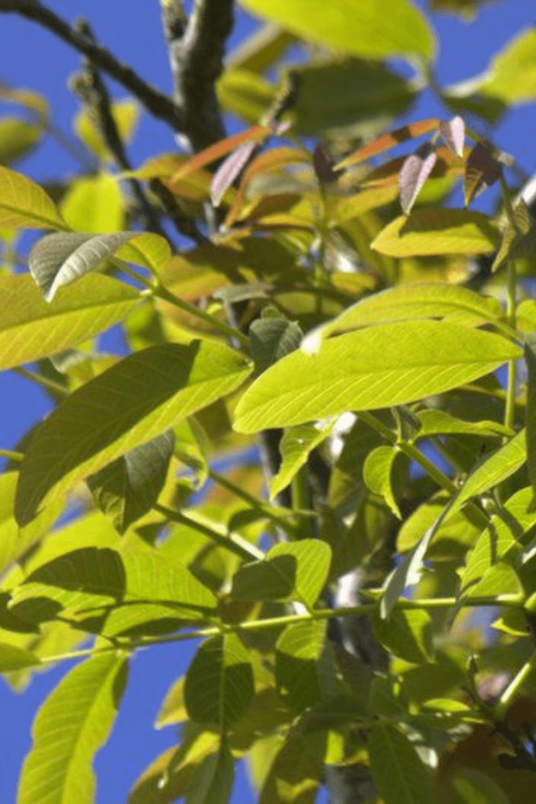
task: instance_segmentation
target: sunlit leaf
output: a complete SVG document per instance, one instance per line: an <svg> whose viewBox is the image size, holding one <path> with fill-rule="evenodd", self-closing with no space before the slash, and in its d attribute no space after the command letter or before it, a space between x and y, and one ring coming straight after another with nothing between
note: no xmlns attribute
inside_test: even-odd
<svg viewBox="0 0 536 804"><path fill-rule="evenodd" d="M416 55L431 61L435 50L434 36L425 19L410 3L403 0L360 0L349 4L340 0L331 3L329 8L322 2L308 2L304 0L242 0L242 4L249 10L283 26L299 36L330 47L342 52L377 59L385 56L404 55Z"/></svg>
<svg viewBox="0 0 536 804"><path fill-rule="evenodd" d="M237 634L229 633L205 641L199 648L187 672L184 689L184 697L186 708L190 718L199 723L215 725L224 730L236 723L248 708L254 697L254 679L248 651Z"/></svg>
<svg viewBox="0 0 536 804"><path fill-rule="evenodd" d="M259 73L263 73L272 63L278 59L296 39L292 34L276 25L266 24L257 31L253 32L248 38L239 43L238 47L230 53L227 59L228 70L241 69Z"/></svg>
<svg viewBox="0 0 536 804"><path fill-rule="evenodd" d="M166 344L149 348L129 356L78 389L59 406L36 430L22 464L17 492L16 515L20 524L26 524L34 518L43 502L55 499L83 479L137 446L154 438L182 419L228 393L239 385L249 373L249 369L239 354L219 344L195 341L188 345Z"/></svg>
<svg viewBox="0 0 536 804"><path fill-rule="evenodd" d="M239 146L228 156L220 166L214 176L211 183L211 199L214 207L218 207L226 191L240 175L253 156L256 148L258 147L256 143L251 141L243 143Z"/></svg>
<svg viewBox="0 0 536 804"><path fill-rule="evenodd" d="M464 121L461 117L457 116L447 122L442 121L439 127L439 131L448 147L456 154L461 157L463 157L465 136L465 125Z"/></svg>
<svg viewBox="0 0 536 804"><path fill-rule="evenodd" d="M31 152L40 142L43 132L42 125L25 121L13 116L3 116L0 120L0 165L10 165Z"/></svg>
<svg viewBox="0 0 536 804"><path fill-rule="evenodd" d="M536 44L536 30L532 25L523 30L508 42L503 50L493 56L490 67L483 77L477 91L487 96L499 99L507 105L532 101L536 96L536 59L534 55Z"/></svg>
<svg viewBox="0 0 536 804"><path fill-rule="evenodd" d="M174 449L174 431L167 431L154 439L135 448L89 477L87 481L93 497L100 508L111 517L115 527L120 533L124 533L130 525L150 510L156 502L165 482L169 465Z"/></svg>
<svg viewBox="0 0 536 804"><path fill-rule="evenodd" d="M355 165L367 160L408 140L436 130L441 122L437 119L429 119L413 123L379 136L344 159L336 165L337 170Z"/></svg>
<svg viewBox="0 0 536 804"><path fill-rule="evenodd" d="M308 608L312 608L322 590L328 575L331 556L331 550L327 544L317 539L303 539L294 543L283 543L276 545L269 550L264 560L247 564L241 567L233 578L232 596L238 599L249 600L298 600L304 603Z"/></svg>
<svg viewBox="0 0 536 804"><path fill-rule="evenodd" d="M536 252L536 226L530 210L524 200L520 198L513 210L513 220L507 219L502 234L502 240L501 245L492 265L492 271L497 270L504 262L518 258L532 258Z"/></svg>
<svg viewBox="0 0 536 804"><path fill-rule="evenodd" d="M61 212L68 224L76 231L100 234L117 232L125 227L125 203L119 183L114 176L104 173L91 176L77 177L70 185L62 198L60 206Z"/></svg>
<svg viewBox="0 0 536 804"><path fill-rule="evenodd" d="M271 479L269 485L270 499L275 499L283 489L288 486L301 467L306 464L310 452L322 443L332 431L335 421L331 420L320 426L313 424L300 425L286 430L280 442L281 462L279 470Z"/></svg>
<svg viewBox="0 0 536 804"><path fill-rule="evenodd" d="M433 145L427 143L414 154L410 155L405 161L401 169L399 178L400 184L400 192L401 206L405 215L409 214L417 198L419 193L433 169L437 160L437 156Z"/></svg>
<svg viewBox="0 0 536 804"><path fill-rule="evenodd" d="M96 235L77 233L61 233L49 235L39 240L32 249L30 255L30 269L35 280L47 301L51 301L59 288L75 281L95 269L129 243L130 249L123 251L125 258L146 266L146 249L160 253L165 262L170 253L166 241L158 235L148 233L126 232L117 232L110 234ZM134 244L129 241L143 240L141 249L136 249Z"/></svg>
<svg viewBox="0 0 536 804"><path fill-rule="evenodd" d="M0 167L0 226L7 228L52 229L64 230L68 228L59 211L48 195L40 186L21 174L4 167Z"/></svg>
<svg viewBox="0 0 536 804"><path fill-rule="evenodd" d="M0 293L2 300L0 311L0 367L5 369L52 355L87 340L105 330L125 317L139 301L139 294L135 289L106 276L97 275L87 276L77 285L66 289L57 299L48 305L30 276L17 274L0 276Z"/></svg>
<svg viewBox="0 0 536 804"><path fill-rule="evenodd" d="M385 227L371 244L372 248L390 256L399 257L447 254L466 254L491 253L499 246L499 233L490 219L484 214L465 210L442 208L427 208L414 211L410 217L401 216L393 220Z"/></svg>
<svg viewBox="0 0 536 804"><path fill-rule="evenodd" d="M290 426L346 412L379 408L403 404L453 388L492 371L504 362L520 355L520 349L501 337L448 322L422 321L381 325L326 340L317 355L309 355L300 350L289 354L262 374L245 393L237 406L235 428L240 432L252 432L269 427Z"/></svg>
<svg viewBox="0 0 536 804"><path fill-rule="evenodd" d="M400 465L396 466L397 458L403 457L397 447L385 445L378 447L369 453L364 464L363 473L364 481L370 491L384 498L386 503L397 518L401 519L402 517L397 501L397 496L398 487L395 492L395 487L400 485L400 481L404 482L404 474Z"/></svg>
<svg viewBox="0 0 536 804"><path fill-rule="evenodd" d="M430 774L408 737L395 727L390 725L380 725L370 730L367 743L372 773L381 796L386 804L430 804L436 797Z"/></svg>
<svg viewBox="0 0 536 804"><path fill-rule="evenodd" d="M527 459L529 478L532 486L536 494L536 338L534 333L526 336L525 347L525 361L527 368L528 379L527 384L526 423L526 433Z"/></svg>
<svg viewBox="0 0 536 804"><path fill-rule="evenodd" d="M17 801L21 804L34 804L38 801L54 804L71 801L81 804L90 804L94 801L95 783L92 765L94 755L106 740L112 727L126 683L128 666L124 657L108 653L89 660L73 669L53 691L40 709L33 727L33 746L24 764L20 781Z"/></svg>
<svg viewBox="0 0 536 804"><path fill-rule="evenodd" d="M0 673L10 672L24 668L39 665L41 662L40 658L27 651L7 643L0 642Z"/></svg>
<svg viewBox="0 0 536 804"><path fill-rule="evenodd" d="M73 125L75 132L85 145L92 152L101 160L111 160L113 157L93 117L89 108L85 107L74 117ZM135 100L128 98L113 101L111 105L111 114L116 124L121 141L127 144L132 139L138 123L140 112L139 104Z"/></svg>

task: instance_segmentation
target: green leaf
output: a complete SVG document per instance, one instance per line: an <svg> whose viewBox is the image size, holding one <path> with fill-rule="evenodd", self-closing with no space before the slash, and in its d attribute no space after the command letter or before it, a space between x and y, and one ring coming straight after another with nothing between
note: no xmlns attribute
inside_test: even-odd
<svg viewBox="0 0 536 804"><path fill-rule="evenodd" d="M256 373L261 373L286 355L297 349L300 344L303 334L299 324L292 322L280 315L270 316L265 315L252 323L249 329L250 344L251 352L255 365Z"/></svg>
<svg viewBox="0 0 536 804"><path fill-rule="evenodd" d="M231 753L225 741L222 741L218 752L211 754L203 759L195 769L186 795L185 804L226 804L230 800L234 779L234 761Z"/></svg>
<svg viewBox="0 0 536 804"><path fill-rule="evenodd" d="M321 688L319 675L320 669L320 659L324 651L326 634L326 625L324 621L311 621L291 625L286 628L278 639L276 647L275 676L277 689L284 702L297 711L302 711L316 703L321 697Z"/></svg>
<svg viewBox="0 0 536 804"><path fill-rule="evenodd" d="M106 276L95 275L86 277L78 286L67 289L50 304L46 303L31 277L27 275L2 275L0 279L0 293L2 300L0 311L0 368L5 369L50 356L91 338L123 319L139 301L139 294L135 289Z"/></svg>
<svg viewBox="0 0 536 804"><path fill-rule="evenodd" d="M425 437L430 435L445 434L460 434L481 436L502 436L509 435L512 433L506 427L498 422L492 421L466 421L451 415L445 411L430 409L426 409L416 413L421 424L418 437Z"/></svg>
<svg viewBox="0 0 536 804"><path fill-rule="evenodd" d="M510 800L500 785L487 775L476 770L468 768L458 767L454 772L450 778L450 784L452 787L452 799L453 804L510 804Z"/></svg>
<svg viewBox="0 0 536 804"><path fill-rule="evenodd" d="M384 498L386 503L397 518L402 519L396 498L405 480L405 473L401 464L395 467L396 460L404 457L397 446L386 445L375 448L366 458L363 470L364 482L370 491Z"/></svg>
<svg viewBox="0 0 536 804"><path fill-rule="evenodd" d="M270 499L274 500L290 483L302 466L306 464L310 452L322 443L330 435L336 420L332 420L321 425L315 424L305 424L290 428L286 430L281 440L279 447L281 455L281 464L278 472L271 479L269 485Z"/></svg>
<svg viewBox="0 0 536 804"><path fill-rule="evenodd" d="M155 234L131 232L116 232L111 234L95 235L79 233L60 233L48 235L37 242L30 252L30 269L37 284L43 293L47 301L51 301L59 288L75 281L96 268L116 253L130 241L142 239L145 244L154 242L154 250L161 252L165 261L169 255L169 244L160 236ZM147 264L143 249L135 251L131 242L126 258L143 265Z"/></svg>
<svg viewBox="0 0 536 804"><path fill-rule="evenodd" d="M7 643L0 642L0 673L12 672L12 671L41 664L41 659L28 651Z"/></svg>
<svg viewBox="0 0 536 804"><path fill-rule="evenodd" d="M151 440L177 422L230 392L244 380L249 371L240 355L225 346L214 343L195 341L187 345L173 344L151 347L129 356L75 391L36 429L22 463L16 501L16 518L22 526L33 519L42 503L55 499L83 479L137 446Z"/></svg>
<svg viewBox="0 0 536 804"><path fill-rule="evenodd" d="M81 804L92 804L94 800L95 782L92 765L94 755L107 739L114 721L126 683L128 666L125 658L109 653L83 663L70 672L53 691L40 709L33 726L33 746L25 761L21 776L17 800L19 804L32 804L45 801L49 804L65 804L72 801Z"/></svg>
<svg viewBox="0 0 536 804"><path fill-rule="evenodd" d="M104 606L118 606L141 602L156 602L165 603L175 612L176 616L195 620L212 614L215 609L215 597L187 568L149 548L141 550L129 550L121 553L111 548L84 547L60 556L34 570L23 583L12 591L12 611L19 614L24 619L35 622L55 616L58 610L82 611Z"/></svg>
<svg viewBox="0 0 536 804"><path fill-rule="evenodd" d="M113 157L88 107L84 107L75 117L73 124L75 132L85 145L91 151L101 160L113 160ZM111 102L111 113L117 127L119 136L123 143L128 144L134 135L138 123L140 112L139 104L134 99L126 98Z"/></svg>
<svg viewBox="0 0 536 804"><path fill-rule="evenodd" d="M170 462L174 449L174 431L167 431L150 441L135 448L89 477L87 482L94 499L101 510L110 516L116 529L121 533L125 532L131 524L151 510L157 500L165 482Z"/></svg>
<svg viewBox="0 0 536 804"><path fill-rule="evenodd" d="M125 204L118 181L110 174L102 173L97 175L78 177L71 183L61 202L60 208L63 216L69 225L76 231L96 234L113 233L124 228L125 224Z"/></svg>
<svg viewBox="0 0 536 804"><path fill-rule="evenodd" d="M198 650L186 674L184 690L184 698L188 715L196 722L203 724L217 725L223 732L239 720L248 708L254 698L254 678L248 651L237 634L229 633L205 641Z"/></svg>
<svg viewBox="0 0 536 804"><path fill-rule="evenodd" d="M68 228L59 211L45 191L38 185L23 175L4 167L0 167L0 226L6 228L53 229L60 229L64 230Z"/></svg>
<svg viewBox="0 0 536 804"><path fill-rule="evenodd" d="M390 222L379 234L370 247L388 256L399 257L451 254L485 254L494 252L498 248L500 239L499 233L490 218L481 213L458 209L440 208L427 208L414 211L409 217L401 216Z"/></svg>
<svg viewBox="0 0 536 804"><path fill-rule="evenodd" d="M393 612L391 617L387 620L383 619L376 613L373 618L373 627L376 638L390 652L408 662L419 664L433 660L433 642L432 621L428 612L422 610L406 611L402 610Z"/></svg>
<svg viewBox="0 0 536 804"><path fill-rule="evenodd" d="M327 544L317 539L304 539L297 542L277 544L269 550L264 560L247 564L241 567L234 576L231 594L235 598L243 600L299 600L310 609L314 606L322 590L328 576L331 557L331 550Z"/></svg>
<svg viewBox="0 0 536 804"><path fill-rule="evenodd" d="M393 726L378 726L369 731L368 746L371 768L379 792L386 804L429 804L437 798L432 784L430 772L419 757L413 745L405 735Z"/></svg>
<svg viewBox="0 0 536 804"><path fill-rule="evenodd" d="M475 85L474 90L485 96L490 96L504 102L508 107L512 104L529 102L536 98L536 29L532 26L527 28L510 40L502 51L494 55L490 67L479 84Z"/></svg>
<svg viewBox="0 0 536 804"><path fill-rule="evenodd" d="M502 240L500 248L492 264L492 271L496 271L504 262L521 258L531 258L536 252L536 226L529 208L523 198L519 198L513 210L513 222L508 218L502 233Z"/></svg>
<svg viewBox="0 0 536 804"><path fill-rule="evenodd" d="M258 743L253 749L253 759L255 763L253 770L254 778L262 783L258 804L314 804L323 775L323 764L309 752L304 737L292 734L286 739L280 736L268 738L268 741ZM254 751L258 744L258 752Z"/></svg>
<svg viewBox="0 0 536 804"><path fill-rule="evenodd" d="M533 489L536 494L536 333L531 333L526 336L525 345L525 360L527 368L527 390L526 413L526 435L527 459L529 478Z"/></svg>
<svg viewBox="0 0 536 804"><path fill-rule="evenodd" d="M0 122L0 165L9 165L31 152L39 143L43 134L43 125L32 123L20 119L14 116L3 116Z"/></svg>
<svg viewBox="0 0 536 804"><path fill-rule="evenodd" d="M343 413L405 404L432 394L437 394L471 381L494 370L506 361L520 356L519 348L502 337L446 322L417 321L382 325L343 335L325 342L317 355L309 355L300 350L288 355L261 375L243 395L236 409L235 429L239 432L255 432L265 428L288 426Z"/></svg>
<svg viewBox="0 0 536 804"><path fill-rule="evenodd" d="M385 56L406 55L420 56L429 61L433 59L435 47L434 36L424 17L407 0L350 0L333 0L328 6L320 0L241 0L242 4L249 10L271 21L276 22L299 36L346 53L379 60Z"/></svg>

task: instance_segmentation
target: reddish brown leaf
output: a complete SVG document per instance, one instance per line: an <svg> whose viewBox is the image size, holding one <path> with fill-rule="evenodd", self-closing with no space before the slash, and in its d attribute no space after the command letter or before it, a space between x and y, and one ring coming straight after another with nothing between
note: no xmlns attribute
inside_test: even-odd
<svg viewBox="0 0 536 804"><path fill-rule="evenodd" d="M447 122L441 121L439 128L440 132L447 146L456 154L461 157L463 154L465 135L465 125L464 121L460 116L456 116L451 120Z"/></svg>
<svg viewBox="0 0 536 804"><path fill-rule="evenodd" d="M483 192L496 181L498 180L502 172L502 168L500 163L494 155L493 149L490 143L486 141L481 141L476 143L467 160L464 181L464 200L466 208L470 205L471 201Z"/></svg>
<svg viewBox="0 0 536 804"><path fill-rule="evenodd" d="M422 135L438 128L440 121L437 119L427 119L400 128L377 137L365 146L359 149L336 165L336 170L353 166L394 147L408 140Z"/></svg>
<svg viewBox="0 0 536 804"><path fill-rule="evenodd" d="M335 170L334 165L335 163L330 154L322 144L318 144L315 149L313 156L313 166L317 177L320 182L326 184L334 182L344 172L341 170Z"/></svg>
<svg viewBox="0 0 536 804"><path fill-rule="evenodd" d="M399 177L400 193L401 206L404 214L409 214L418 195L423 186L433 169L437 159L437 155L432 144L426 143L417 153L407 157L402 166Z"/></svg>

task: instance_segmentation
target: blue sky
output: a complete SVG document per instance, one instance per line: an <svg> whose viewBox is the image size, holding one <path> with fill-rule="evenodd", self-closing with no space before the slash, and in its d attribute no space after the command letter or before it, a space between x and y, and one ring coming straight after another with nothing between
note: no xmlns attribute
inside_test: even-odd
<svg viewBox="0 0 536 804"><path fill-rule="evenodd" d="M152 758L174 742L174 729L153 732L152 724L163 695L175 677L186 669L194 647L184 643L142 652L135 659L125 700L109 745L99 755L95 766L99 776L98 804L117 804L126 800L127 791L136 777ZM172 87L163 40L157 0L55 0L48 5L68 20L87 15L99 40L112 48L121 59L136 66L143 76L165 91ZM33 24L12 16L0 16L0 78L12 86L35 89L49 97L56 124L69 131L76 104L66 87L66 77L79 68L78 55ZM506 0L486 6L475 23L464 23L455 17L435 14L431 17L440 42L437 75L440 83L453 83L484 71L492 55L519 31L534 23L533 4L524 0ZM4 759L0 781L0 802L15 801L16 780L23 756L30 746L31 722L40 702L67 669L63 666L37 677L23 695L15 695L0 681L0 704L3 717L0 729L0 754ZM37 421L49 407L40 390L27 381L10 373L0 375L0 396L3 414L0 420L0 447L13 447L29 425ZM536 169L536 104L518 107L507 115L494 134L495 143L514 156L529 174ZM68 177L78 168L53 141L47 141L41 149L16 167L39 180L57 175ZM153 153L172 150L175 145L168 129L144 117L131 153L135 164ZM442 111L428 92L411 112L411 119L434 116ZM254 22L241 11L230 46L236 45L254 26ZM254 801L241 769L233 803L247 804ZM121 98L126 93L112 84L114 94Z"/></svg>

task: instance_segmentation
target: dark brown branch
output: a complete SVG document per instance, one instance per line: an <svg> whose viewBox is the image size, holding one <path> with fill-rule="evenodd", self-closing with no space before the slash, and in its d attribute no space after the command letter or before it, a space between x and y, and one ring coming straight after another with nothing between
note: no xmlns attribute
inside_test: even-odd
<svg viewBox="0 0 536 804"><path fill-rule="evenodd" d="M171 99L146 82L129 66L116 59L107 49L94 43L78 32L38 0L0 0L0 13L14 13L36 22L91 60L93 64L113 78L136 97L153 116L167 122L175 131L180 132L184 123L181 111Z"/></svg>
<svg viewBox="0 0 536 804"><path fill-rule="evenodd" d="M194 6L189 19L185 21L182 0L161 0L163 22L169 49L170 59L175 85L174 99L182 121L181 131L193 151L200 151L224 137L225 132L215 88L215 83L223 68L224 46L233 26L233 0L194 0Z"/></svg>

